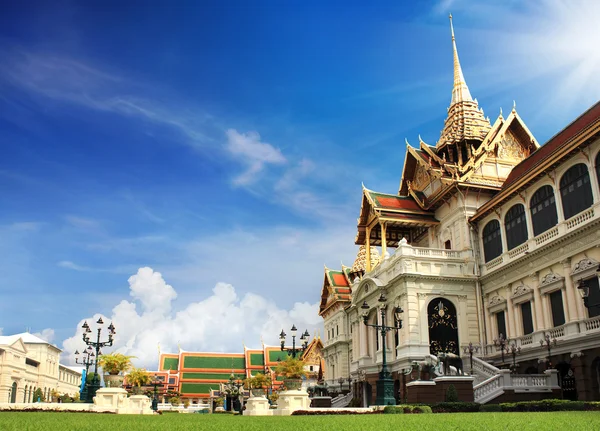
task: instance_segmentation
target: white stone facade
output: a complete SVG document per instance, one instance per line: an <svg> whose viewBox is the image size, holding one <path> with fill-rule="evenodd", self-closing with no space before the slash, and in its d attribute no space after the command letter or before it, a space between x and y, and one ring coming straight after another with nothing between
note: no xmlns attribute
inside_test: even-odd
<svg viewBox="0 0 600 431"><path fill-rule="evenodd" d="M34 398L35 389L40 388L48 400L53 390L57 391L60 395L65 394L72 396L79 392L82 377L82 373L75 369L59 364L61 350L41 339L29 333L23 333L10 336L0 336L0 403L25 403L38 401Z"/></svg>

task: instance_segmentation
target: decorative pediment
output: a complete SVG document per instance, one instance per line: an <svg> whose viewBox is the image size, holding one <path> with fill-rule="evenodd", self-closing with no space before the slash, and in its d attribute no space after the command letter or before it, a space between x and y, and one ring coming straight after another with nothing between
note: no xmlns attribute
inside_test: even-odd
<svg viewBox="0 0 600 431"><path fill-rule="evenodd" d="M498 295L495 295L491 297L488 303L488 306L492 307L506 302L506 299Z"/></svg>
<svg viewBox="0 0 600 431"><path fill-rule="evenodd" d="M520 285L515 287L513 291L512 298L515 298L526 294L531 292L532 290L529 286L522 284Z"/></svg>
<svg viewBox="0 0 600 431"><path fill-rule="evenodd" d="M507 131L505 135L501 138L497 148L497 157L504 160L507 159L517 160L519 161L523 159L527 156L524 149L511 132Z"/></svg>
<svg viewBox="0 0 600 431"><path fill-rule="evenodd" d="M542 278L540 283L540 287L544 287L548 285L550 285L554 283L561 282L565 279L561 276L552 272L550 272Z"/></svg>
<svg viewBox="0 0 600 431"><path fill-rule="evenodd" d="M593 259L586 257L578 262L573 268L572 272L570 273L573 275L577 275L583 272L591 270L596 270L599 266L599 262Z"/></svg>

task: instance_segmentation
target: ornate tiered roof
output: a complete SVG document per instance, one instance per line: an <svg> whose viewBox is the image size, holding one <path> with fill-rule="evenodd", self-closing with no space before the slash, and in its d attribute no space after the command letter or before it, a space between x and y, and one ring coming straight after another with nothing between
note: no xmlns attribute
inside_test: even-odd
<svg viewBox="0 0 600 431"><path fill-rule="evenodd" d="M352 266L351 272L355 274L360 272L364 273L366 270L366 261L367 251L365 245L361 245L358 252L355 260ZM374 267L378 263L379 259L379 253L376 247L372 246L370 254L371 266Z"/></svg>
<svg viewBox="0 0 600 431"><path fill-rule="evenodd" d="M489 120L484 117L483 110L478 107L477 99L473 100L465 80L459 60L452 22L452 17L450 14L450 19L453 49L454 62L454 82L450 107L448 109L448 114L439 140L435 148L440 148L447 145L468 140L477 140L482 141L490 130L491 126Z"/></svg>

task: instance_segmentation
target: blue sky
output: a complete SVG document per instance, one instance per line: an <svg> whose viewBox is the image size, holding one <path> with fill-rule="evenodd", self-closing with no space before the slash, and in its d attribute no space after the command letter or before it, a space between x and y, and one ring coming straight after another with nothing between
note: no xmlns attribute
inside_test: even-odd
<svg viewBox="0 0 600 431"><path fill-rule="evenodd" d="M324 265L351 264L357 250L353 243L363 181L371 189L396 193L405 151L405 138L416 147L419 135L433 146L442 128L452 87L452 54L447 14L452 11L463 72L471 91L492 121L516 102L518 112L541 144L600 98L600 85L597 23L600 9L594 2L466 2L457 0L437 2L294 2L135 2L18 2L4 6L0 19L0 138L0 272L0 326L5 334L42 331L69 352L78 323L97 313L120 320L120 348L137 353L145 362L159 341L164 349L174 349L178 341L184 349L236 350L242 342L255 347L260 337L274 343L280 326L301 322L312 332L320 325L313 308L319 297ZM203 332L181 329L212 321ZM222 327L227 318L237 322L226 330Z"/></svg>

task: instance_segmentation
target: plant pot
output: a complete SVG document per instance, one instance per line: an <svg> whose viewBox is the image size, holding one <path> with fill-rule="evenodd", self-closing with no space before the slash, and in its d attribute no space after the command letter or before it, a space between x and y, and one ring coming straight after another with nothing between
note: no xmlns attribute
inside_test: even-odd
<svg viewBox="0 0 600 431"><path fill-rule="evenodd" d="M122 387L123 385L124 380L124 376L120 375L112 375L108 374L110 375L104 375L104 379L105 387L109 387L113 388Z"/></svg>
<svg viewBox="0 0 600 431"><path fill-rule="evenodd" d="M302 380L301 378L299 379L284 379L283 381L285 386L287 390L299 390L302 386Z"/></svg>
<svg viewBox="0 0 600 431"><path fill-rule="evenodd" d="M254 397L260 397L265 396L265 389L259 388L255 388L251 389L251 392Z"/></svg>

